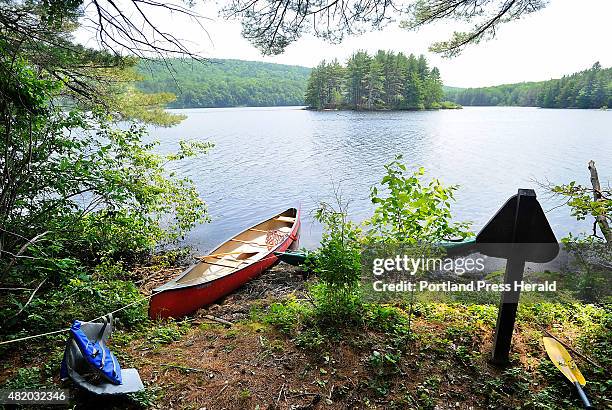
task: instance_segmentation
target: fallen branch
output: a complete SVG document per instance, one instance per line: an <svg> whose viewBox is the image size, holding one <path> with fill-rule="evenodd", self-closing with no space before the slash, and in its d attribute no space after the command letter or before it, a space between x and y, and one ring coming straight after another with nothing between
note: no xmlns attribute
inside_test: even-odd
<svg viewBox="0 0 612 410"><path fill-rule="evenodd" d="M50 231L46 231L42 233L37 235L29 240L20 248L16 254L13 254L9 252L4 251L14 257L13 258L9 264L7 266L4 271L5 273L9 272L12 267L15 263L18 257L19 258L23 258L22 253L31 245L35 243L41 238L46 235Z"/></svg>
<svg viewBox="0 0 612 410"><path fill-rule="evenodd" d="M203 318L206 319L223 324L229 327L233 326L233 323L229 321L210 315L204 315Z"/></svg>
<svg viewBox="0 0 612 410"><path fill-rule="evenodd" d="M285 387L285 386L284 382L283 385L281 387L279 391L278 396L276 400L276 404L278 407L278 404L281 398L283 391Z"/></svg>
<svg viewBox="0 0 612 410"><path fill-rule="evenodd" d="M307 396L318 396L321 394L317 393L303 392L304 393L299 393L287 396L285 397L289 398L293 398Z"/></svg>
<svg viewBox="0 0 612 410"><path fill-rule="evenodd" d="M220 390L217 394L216 398L217 397L220 396L223 392L228 386L228 384L225 384Z"/></svg>
<svg viewBox="0 0 612 410"><path fill-rule="evenodd" d="M31 302L33 299L36 293L45 282L46 282L47 278L45 278L34 290L30 296L28 300L24 306L12 317L15 318L21 314Z"/></svg>

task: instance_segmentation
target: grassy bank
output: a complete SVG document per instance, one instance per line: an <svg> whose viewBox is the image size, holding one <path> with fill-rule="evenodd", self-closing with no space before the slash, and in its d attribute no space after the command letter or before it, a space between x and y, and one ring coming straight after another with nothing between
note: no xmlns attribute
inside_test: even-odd
<svg viewBox="0 0 612 410"><path fill-rule="evenodd" d="M416 408L421 409L580 408L580 403L572 388L547 358L541 342L546 328L602 367L575 356L588 382L586 389L599 409L610 404L609 352L611 347L612 311L609 306L543 303L523 306L519 312L510 366L498 369L488 363L497 312L496 306L435 303L415 304L413 319L408 323L408 305L364 305L357 322L331 326L318 320L306 288L317 282L316 278L304 279L303 272L281 264L218 304L202 310L186 321L145 322L129 331L119 323L110 341L123 367L137 367L147 388L145 392L114 402L104 402L119 408L284 408ZM4 351L0 380L4 387L28 387L59 386L58 371L65 335ZM74 405L84 408L101 402L72 390ZM175 273L167 268L150 269L142 275L154 281ZM210 320L206 315L232 321L231 328Z"/></svg>

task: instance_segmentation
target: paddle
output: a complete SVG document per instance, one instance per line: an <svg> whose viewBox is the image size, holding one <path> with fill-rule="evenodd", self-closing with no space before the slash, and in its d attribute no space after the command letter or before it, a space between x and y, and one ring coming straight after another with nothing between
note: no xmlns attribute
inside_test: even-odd
<svg viewBox="0 0 612 410"><path fill-rule="evenodd" d="M581 399L586 409L593 409L582 387L586 384L585 379L576 365L572 358L563 345L553 338L544 336L543 341L547 354L553 363L562 373L576 388Z"/></svg>

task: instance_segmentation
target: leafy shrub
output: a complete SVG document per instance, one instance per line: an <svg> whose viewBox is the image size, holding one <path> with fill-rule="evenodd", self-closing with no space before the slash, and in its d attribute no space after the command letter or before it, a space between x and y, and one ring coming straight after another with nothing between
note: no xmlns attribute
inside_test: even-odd
<svg viewBox="0 0 612 410"><path fill-rule="evenodd" d="M406 314L396 307L376 304L370 304L365 306L364 307L364 313L363 318L366 325L370 328L386 332L397 330L398 328L407 324Z"/></svg>
<svg viewBox="0 0 612 410"><path fill-rule="evenodd" d="M367 360L369 366L376 370L376 372L386 372L388 368L392 368L392 372L397 370L397 365L401 357L400 353L388 347L384 351L374 350Z"/></svg>
<svg viewBox="0 0 612 410"><path fill-rule="evenodd" d="M134 123L119 129L106 111L93 107L87 110L71 109L54 105L63 90L63 83L46 78L21 59L7 59L5 53L0 60L3 94L10 97L1 106L0 132L7 137L0 140L0 165L11 178L0 190L0 274L6 287L37 287L27 307L28 293L11 293L0 304L0 318L3 334L14 334L19 324L24 332L30 329L43 330L65 324L76 318L88 320L134 301L139 295L124 269L150 255L157 246L170 243L182 237L193 225L207 220L206 207L191 181L168 171L168 162L180 161L206 151L212 146L203 142L181 142L177 153L164 155L155 152L156 143L145 143L146 129ZM136 305L118 315L125 324L133 324L145 319L143 305ZM125 263L114 265L111 260Z"/></svg>
<svg viewBox="0 0 612 410"><path fill-rule="evenodd" d="M447 109L461 109L462 107L462 106L458 104L451 101L442 101L440 104L440 108Z"/></svg>
<svg viewBox="0 0 612 410"><path fill-rule="evenodd" d="M300 332L293 340L296 346L303 348L310 349L317 349L321 347L325 342L326 338L316 327L311 327Z"/></svg>
<svg viewBox="0 0 612 410"><path fill-rule="evenodd" d="M441 381L439 377L435 376L427 379L421 384L417 385L417 400L419 404L419 408L425 410L434 409L436 406L437 398L440 387Z"/></svg>
<svg viewBox="0 0 612 410"><path fill-rule="evenodd" d="M317 314L323 322L332 323L346 323L356 319L356 315L361 305L359 290L359 283L361 271L361 231L359 227L348 220L346 205L338 198L337 210L330 205L323 203L317 211L315 217L323 226L324 230L320 246L314 253L314 270L320 282L311 288L311 294L315 302Z"/></svg>
<svg viewBox="0 0 612 410"><path fill-rule="evenodd" d="M474 235L468 231L469 223L452 222L451 206L457 186L444 187L436 178L425 185L421 180L426 171L421 168L409 175L406 165L401 162L402 156L398 155L395 160L385 165L386 174L381 181L381 185L386 195L382 196L379 192L379 187L375 186L371 188L370 197L376 208L372 217L367 223L371 228L368 232L369 241L386 242L392 242L402 244L414 244L422 242L430 243L447 240L451 238L464 238Z"/></svg>
<svg viewBox="0 0 612 410"><path fill-rule="evenodd" d="M182 336L188 332L190 328L189 322L185 321L181 322L169 321L164 324L153 327L148 333L146 337L147 341L155 346L159 345L168 344L180 340Z"/></svg>
<svg viewBox="0 0 612 410"><path fill-rule="evenodd" d="M46 293L45 297L33 299L24 315L28 320L29 326L38 330L52 330L69 325L74 319L85 320L90 320L129 304L143 299L136 286L131 282L122 280L113 280L99 281L82 272L80 274L62 282L57 290ZM125 327L132 327L147 320L145 300L115 314L115 319Z"/></svg>
<svg viewBox="0 0 612 410"><path fill-rule="evenodd" d="M366 363L371 372L371 377L369 380L369 387L375 391L378 395L383 396L387 394L390 389L389 376L398 373L400 369L399 364L401 357L401 351L390 346L385 346L380 349L374 351L366 358Z"/></svg>
<svg viewBox="0 0 612 410"><path fill-rule="evenodd" d="M282 303L275 303L270 306L267 312L263 317L263 322L275 326L283 332L288 334L293 330L299 327L300 323L309 315L308 309L303 305L292 299L290 299Z"/></svg>
<svg viewBox="0 0 612 410"><path fill-rule="evenodd" d="M8 379L2 388L9 389L38 389L42 388L49 387L49 383L43 381L41 372L39 367L32 367L28 368L19 368L14 376Z"/></svg>

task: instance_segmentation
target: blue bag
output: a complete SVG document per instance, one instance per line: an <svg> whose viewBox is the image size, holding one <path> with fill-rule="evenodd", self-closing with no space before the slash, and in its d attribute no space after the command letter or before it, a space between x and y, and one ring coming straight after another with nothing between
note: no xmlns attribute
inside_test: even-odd
<svg viewBox="0 0 612 410"><path fill-rule="evenodd" d="M121 369L117 360L108 347L105 345L103 335L107 324L106 319L98 336L95 340L91 340L81 328L82 322L75 320L71 326L70 331L72 338L78 347L87 363L103 377L110 382L116 385L122 384ZM64 373L65 364L62 363L61 373Z"/></svg>

